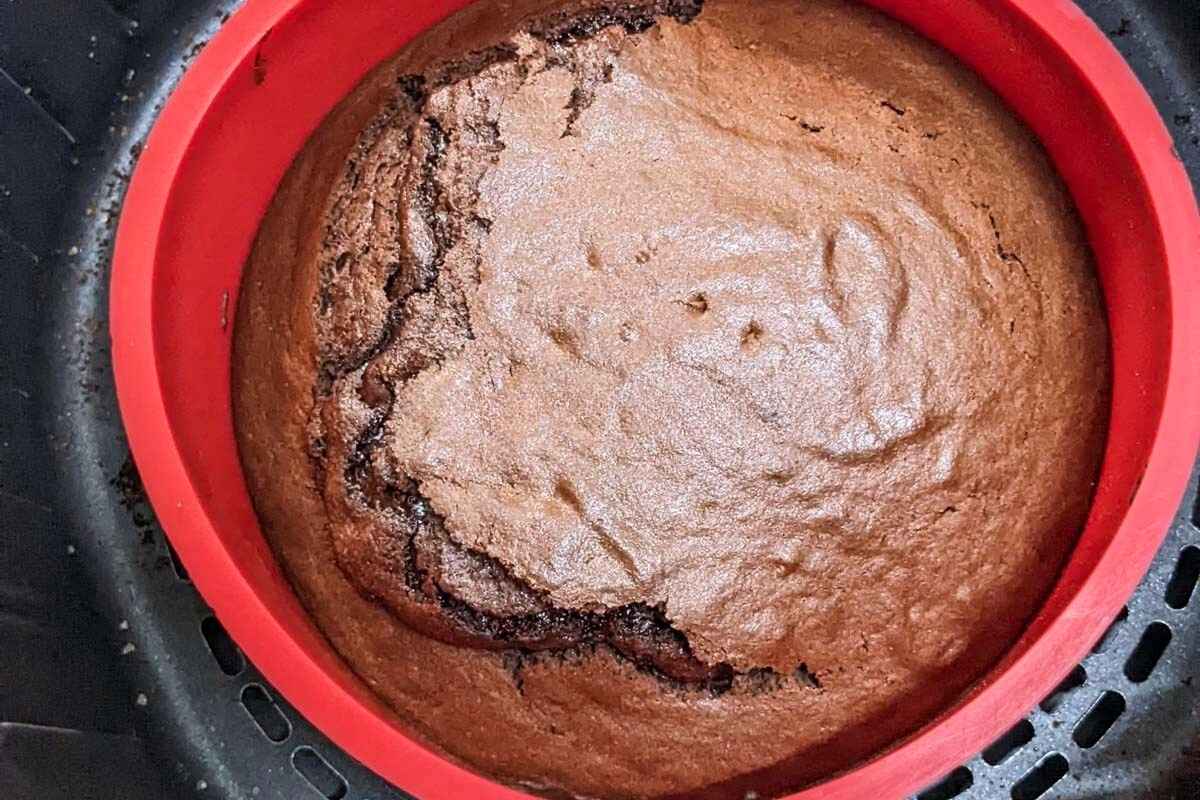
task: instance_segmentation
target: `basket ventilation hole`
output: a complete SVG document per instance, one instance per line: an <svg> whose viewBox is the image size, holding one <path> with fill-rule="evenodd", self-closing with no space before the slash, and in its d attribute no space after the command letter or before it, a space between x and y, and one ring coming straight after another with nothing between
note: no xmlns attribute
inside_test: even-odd
<svg viewBox="0 0 1200 800"><path fill-rule="evenodd" d="M1126 662L1124 670L1126 676L1132 683L1142 683L1150 677L1168 646L1172 638L1172 630L1164 623L1156 620L1147 627L1137 645Z"/></svg>
<svg viewBox="0 0 1200 800"><path fill-rule="evenodd" d="M1200 575L1200 548L1193 546L1189 546L1182 551L1171 579L1166 589L1165 600L1172 609L1184 609L1190 601Z"/></svg>
<svg viewBox="0 0 1200 800"><path fill-rule="evenodd" d="M1038 706L1046 713L1052 713L1066 700L1067 696L1085 684L1087 680L1087 674L1085 669L1082 665L1078 665L1071 672Z"/></svg>
<svg viewBox="0 0 1200 800"><path fill-rule="evenodd" d="M999 765L1032 740L1035 734L1034 725L1027 719L1021 721L982 752L982 758L990 767Z"/></svg>
<svg viewBox="0 0 1200 800"><path fill-rule="evenodd" d="M1011 791L1011 797L1015 800L1035 800L1041 797L1069 772L1069 764L1066 758L1058 753L1052 753L1044 758L1015 784Z"/></svg>
<svg viewBox="0 0 1200 800"><path fill-rule="evenodd" d="M1122 695L1110 690L1104 692L1077 724L1073 732L1073 740L1082 748L1087 749L1096 745L1111 728L1126 709L1126 700Z"/></svg>
<svg viewBox="0 0 1200 800"><path fill-rule="evenodd" d="M170 542L164 539L168 553L174 571L179 581L190 582L190 578L175 549Z"/></svg>
<svg viewBox="0 0 1200 800"><path fill-rule="evenodd" d="M347 796L348 787L345 781L323 758L310 747L304 746L296 749L292 755L292 764L295 769L320 795L328 800L342 800Z"/></svg>
<svg viewBox="0 0 1200 800"><path fill-rule="evenodd" d="M1123 622L1128 618L1129 612L1127 605L1120 612L1114 621L1105 632L1093 648L1092 652L1096 654L1100 654L1105 652Z"/></svg>
<svg viewBox="0 0 1200 800"><path fill-rule="evenodd" d="M917 800L951 800L961 795L973 786L974 780L972 771L966 767L959 767L939 782L917 796Z"/></svg>
<svg viewBox="0 0 1200 800"><path fill-rule="evenodd" d="M266 737L271 741L277 743L282 742L290 735L291 729L289 723L265 689L256 684L249 684L244 687L241 693L241 703Z"/></svg>
<svg viewBox="0 0 1200 800"><path fill-rule="evenodd" d="M243 671L245 664L243 656L218 620L212 616L206 616L201 623L201 631L211 653L223 673L229 676L235 676Z"/></svg>

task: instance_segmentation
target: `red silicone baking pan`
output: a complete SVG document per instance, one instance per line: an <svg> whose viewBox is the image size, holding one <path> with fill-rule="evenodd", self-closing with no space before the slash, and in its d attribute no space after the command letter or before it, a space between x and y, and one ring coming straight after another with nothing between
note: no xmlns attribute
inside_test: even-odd
<svg viewBox="0 0 1200 800"><path fill-rule="evenodd" d="M262 216L285 170L326 113L378 63L469 0L249 0L195 60L161 114L132 180L118 232L111 295L113 353L119 402L134 456L160 520L196 585L240 646L289 701L350 754L398 786L428 800L524 797L453 764L415 741L332 651L296 599L260 533L243 481L230 412L230 351L240 274ZM1102 473L1086 529L1053 594L1018 644L969 695L914 735L867 763L793 796L794 800L898 798L917 792L997 738L1058 683L1100 637L1148 567L1175 513L1200 441L1200 358L1185 345L1200 340L1200 224L1194 195L1165 127L1145 91L1104 35L1068 0L867 0L937 42L981 74L1040 136L1075 198L1096 255L1107 305L1114 370L1111 427Z"/></svg>

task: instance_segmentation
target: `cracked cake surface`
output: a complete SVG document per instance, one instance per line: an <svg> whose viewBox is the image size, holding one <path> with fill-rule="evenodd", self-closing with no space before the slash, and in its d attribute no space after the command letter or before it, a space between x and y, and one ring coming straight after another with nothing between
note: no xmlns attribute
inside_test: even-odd
<svg viewBox="0 0 1200 800"><path fill-rule="evenodd" d="M235 325L234 413L247 479L265 534L313 619L354 671L431 747L507 783L562 797L768 797L850 766L924 723L970 686L1012 645L1052 585L1085 520L1103 449L1109 387L1107 330L1086 240L1066 193L1035 139L976 78L935 47L883 16L844 0L666 0L620 3L478 2L412 43L365 81L320 127L283 181L248 262Z"/></svg>

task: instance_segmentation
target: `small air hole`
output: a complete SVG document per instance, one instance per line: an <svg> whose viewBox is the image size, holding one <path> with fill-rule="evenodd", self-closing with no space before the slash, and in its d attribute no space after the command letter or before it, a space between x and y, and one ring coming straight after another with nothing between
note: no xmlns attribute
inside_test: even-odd
<svg viewBox="0 0 1200 800"><path fill-rule="evenodd" d="M1035 800L1043 795L1053 787L1069 770L1069 763L1065 757L1057 753L1052 753L1043 759L1013 786L1011 793L1012 800Z"/></svg>
<svg viewBox="0 0 1200 800"><path fill-rule="evenodd" d="M942 780L917 796L917 800L950 800L959 796L972 787L973 783L973 773L966 767L959 767Z"/></svg>
<svg viewBox="0 0 1200 800"><path fill-rule="evenodd" d="M1077 724L1073 733L1073 739L1080 747L1086 749L1095 746L1109 730L1126 709L1126 701L1122 695L1113 691L1106 691Z"/></svg>
<svg viewBox="0 0 1200 800"><path fill-rule="evenodd" d="M743 330L740 339L740 343L743 350L756 350L764 337L764 330L757 322L751 321Z"/></svg>
<svg viewBox="0 0 1200 800"><path fill-rule="evenodd" d="M1035 734L1034 725L1027 719L1021 721L994 743L983 751L982 758L989 766L996 766L1002 763L1033 739Z"/></svg>
<svg viewBox="0 0 1200 800"><path fill-rule="evenodd" d="M242 654L217 619L211 615L201 621L201 632L211 652L220 668L226 675L233 676L239 674L244 668L244 660Z"/></svg>
<svg viewBox="0 0 1200 800"><path fill-rule="evenodd" d="M1071 672L1040 704L1040 708L1047 713L1053 713L1066 700L1067 696L1086 683L1087 677L1086 671L1082 665L1078 665Z"/></svg>
<svg viewBox="0 0 1200 800"><path fill-rule="evenodd" d="M1167 587L1165 598L1168 605L1174 609L1184 609L1190 601L1200 575L1200 548L1189 546L1182 551L1171 579Z"/></svg>
<svg viewBox="0 0 1200 800"><path fill-rule="evenodd" d="M186 582L190 582L190 578L176 551L170 542L164 539L173 569L178 579Z"/></svg>
<svg viewBox="0 0 1200 800"><path fill-rule="evenodd" d="M1129 612L1127 607L1123 607L1118 615L1093 648L1093 653L1100 654L1105 652L1122 624L1128 617Z"/></svg>
<svg viewBox="0 0 1200 800"><path fill-rule="evenodd" d="M296 749L292 755L292 763L297 772L327 800L341 800L347 796L348 787L345 781L322 757L309 747L304 746Z"/></svg>
<svg viewBox="0 0 1200 800"><path fill-rule="evenodd" d="M241 696L242 704L258 726L271 741L278 743L287 739L290 734L290 725L264 688L255 684L249 684L242 689Z"/></svg>
<svg viewBox="0 0 1200 800"><path fill-rule="evenodd" d="M709 311L709 301L706 295L702 292L693 292L686 300L682 301L688 312L694 316L701 316Z"/></svg>
<svg viewBox="0 0 1200 800"><path fill-rule="evenodd" d="M1147 627L1136 647L1129 657L1125 665L1125 675L1132 683L1141 683L1149 678L1172 639L1171 629L1163 622L1155 621Z"/></svg>
<svg viewBox="0 0 1200 800"><path fill-rule="evenodd" d="M329 800L342 800L349 790L343 777L311 747L297 747L292 756L292 766L320 795Z"/></svg>

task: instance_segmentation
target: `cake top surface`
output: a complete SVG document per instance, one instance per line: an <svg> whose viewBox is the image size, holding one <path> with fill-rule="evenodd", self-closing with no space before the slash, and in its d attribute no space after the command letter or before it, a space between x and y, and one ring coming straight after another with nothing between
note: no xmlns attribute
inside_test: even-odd
<svg viewBox="0 0 1200 800"><path fill-rule="evenodd" d="M361 373L388 404L373 462L377 471L413 482L455 544L489 558L556 608L595 612L638 603L661 610L704 662L788 672L812 659L812 619L838 620L857 585L910 581L908 565L927 543L961 534L963 511L1006 483L1013 449L1039 420L1010 401L1037 388L1044 403L1066 390L1065 379L1036 369L1048 341L1039 320L1065 299L1045 298L1038 273L1065 267L1037 262L1037 241L1008 243L988 200L1012 167L993 144L1017 136L977 126L979 112L955 94L895 98L852 43L835 64L812 62L802 44L777 34L773 13L713 2L697 20L665 18L645 32L617 24L585 32L526 32L423 85L418 117L368 134L363 160L371 174L334 206L340 265L333 292L351 298L326 326L328 352L355 342L353 326L398 304L398 327ZM942 138L975 137L979 190L936 193L925 158L910 161L909 142L933 146ZM867 120L844 126L846 93L872 95ZM363 260L391 269L386 287L358 285ZM852 68L856 81L831 93L827 72ZM1077 296L1087 291L1082 272L1063 276ZM1027 513L1013 506L1011 523L1024 524Z"/></svg>

